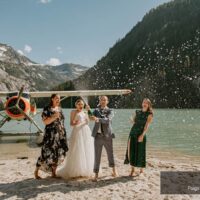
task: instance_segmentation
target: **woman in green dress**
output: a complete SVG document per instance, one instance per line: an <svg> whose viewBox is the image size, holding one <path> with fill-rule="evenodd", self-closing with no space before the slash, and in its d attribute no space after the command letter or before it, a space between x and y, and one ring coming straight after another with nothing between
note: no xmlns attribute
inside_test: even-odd
<svg viewBox="0 0 200 200"><path fill-rule="evenodd" d="M147 167L146 166L146 133L151 122L153 118L153 113L151 101L149 99L145 98L142 103L142 109L140 110L136 110L136 114L134 119L133 122L134 123L131 129L128 141L128 144L126 153L126 157L124 163L125 164L130 164L131 166L131 171L130 176L134 176L136 175L135 171L135 167L141 168L140 169L140 173L143 173L143 168Z"/></svg>

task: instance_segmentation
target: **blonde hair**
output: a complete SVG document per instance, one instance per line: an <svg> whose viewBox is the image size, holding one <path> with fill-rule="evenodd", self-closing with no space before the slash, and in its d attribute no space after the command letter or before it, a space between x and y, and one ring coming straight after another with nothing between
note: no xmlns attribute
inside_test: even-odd
<svg viewBox="0 0 200 200"><path fill-rule="evenodd" d="M82 99L78 99L77 101L76 99L75 105L76 107L78 103L82 102L83 104L84 105L85 105L84 101Z"/></svg>
<svg viewBox="0 0 200 200"><path fill-rule="evenodd" d="M148 104L148 110L146 110L152 114L153 114L153 109L151 100L148 98L144 98L143 101L146 101Z"/></svg>

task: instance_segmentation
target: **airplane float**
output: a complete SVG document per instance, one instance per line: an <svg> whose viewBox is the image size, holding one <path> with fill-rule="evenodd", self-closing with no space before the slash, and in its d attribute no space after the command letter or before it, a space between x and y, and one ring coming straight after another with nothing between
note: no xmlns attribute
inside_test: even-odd
<svg viewBox="0 0 200 200"><path fill-rule="evenodd" d="M85 97L92 96L107 95L123 95L131 93L131 90L126 89L106 90L88 90L66 91L43 91L25 92L24 90L24 86L22 86L20 90L15 92L8 92L0 91L0 98L4 97L7 100L4 102L1 101L0 106L1 107L0 114L2 118L0 121L0 128L7 122L11 120L18 120L16 121L26 120L26 119L30 121L30 123L34 124L37 129L38 129L38 133L42 133L43 132L41 129L34 120L33 118L37 113L36 102L35 104L34 98L38 98L49 97L54 93L60 95L61 99L61 101L68 97L78 96Z"/></svg>

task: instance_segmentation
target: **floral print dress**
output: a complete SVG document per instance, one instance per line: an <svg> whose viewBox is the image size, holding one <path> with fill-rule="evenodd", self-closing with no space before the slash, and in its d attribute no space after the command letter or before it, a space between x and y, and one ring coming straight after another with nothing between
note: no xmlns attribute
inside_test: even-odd
<svg viewBox="0 0 200 200"><path fill-rule="evenodd" d="M41 154L37 161L36 165L37 167L41 167L42 170L49 172L52 170L52 166L60 164L65 155L68 150L67 137L66 131L64 125L64 116L61 110L60 112L60 118L49 124L45 126L44 136L42 144ZM53 107L52 109L49 105L43 109L42 116L43 119L50 117L54 114Z"/></svg>

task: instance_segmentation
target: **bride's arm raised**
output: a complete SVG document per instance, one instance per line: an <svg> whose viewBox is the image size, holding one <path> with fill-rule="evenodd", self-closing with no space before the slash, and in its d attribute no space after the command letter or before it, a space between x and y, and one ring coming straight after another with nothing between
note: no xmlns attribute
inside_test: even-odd
<svg viewBox="0 0 200 200"><path fill-rule="evenodd" d="M76 115L76 111L72 110L70 114L70 124L71 126L75 126L79 124L80 122L77 120L75 120Z"/></svg>

